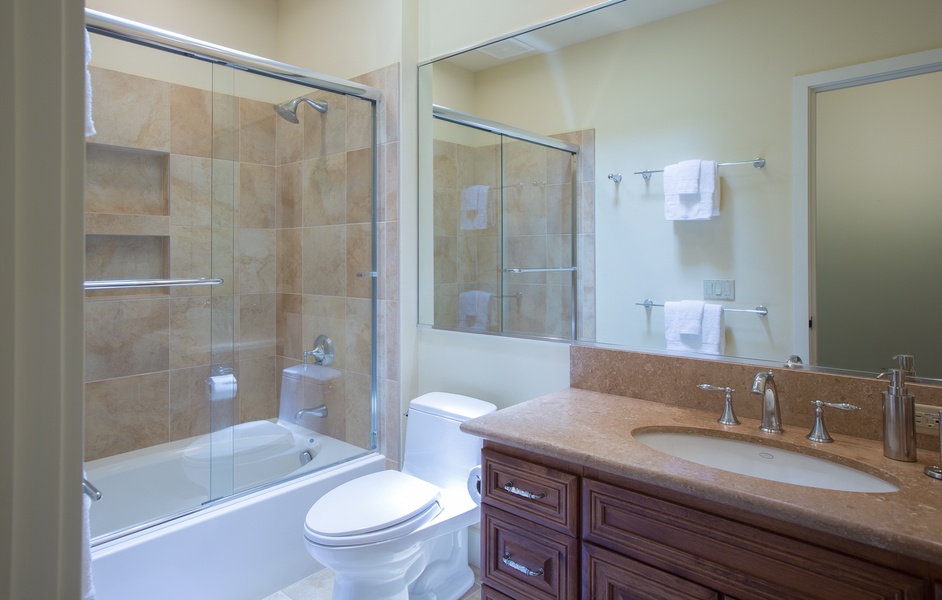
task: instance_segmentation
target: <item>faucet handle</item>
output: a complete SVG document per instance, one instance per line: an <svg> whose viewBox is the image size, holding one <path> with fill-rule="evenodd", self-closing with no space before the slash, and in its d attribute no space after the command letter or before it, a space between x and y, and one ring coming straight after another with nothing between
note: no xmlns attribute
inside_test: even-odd
<svg viewBox="0 0 942 600"><path fill-rule="evenodd" d="M831 443L833 440L828 433L825 425L823 408L828 407L843 410L853 410L858 411L862 409L858 406L846 403L829 403L818 400L815 400L810 403L816 406L815 413L815 421L811 430L806 438L814 442L821 443Z"/></svg>
<svg viewBox="0 0 942 600"><path fill-rule="evenodd" d="M732 393L736 391L729 387L720 387L707 384L698 384L697 387L704 390L725 392L726 396L725 401L725 407L722 415L718 420L719 423L725 425L741 425L740 421L735 416L732 405Z"/></svg>

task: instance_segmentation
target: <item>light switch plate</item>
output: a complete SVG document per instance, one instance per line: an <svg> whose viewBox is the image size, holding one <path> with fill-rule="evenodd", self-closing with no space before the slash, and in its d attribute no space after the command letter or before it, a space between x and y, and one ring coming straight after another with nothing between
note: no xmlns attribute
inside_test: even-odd
<svg viewBox="0 0 942 600"><path fill-rule="evenodd" d="M735 280L727 279L720 279L712 280L703 280L704 288L703 296L704 300L735 300Z"/></svg>

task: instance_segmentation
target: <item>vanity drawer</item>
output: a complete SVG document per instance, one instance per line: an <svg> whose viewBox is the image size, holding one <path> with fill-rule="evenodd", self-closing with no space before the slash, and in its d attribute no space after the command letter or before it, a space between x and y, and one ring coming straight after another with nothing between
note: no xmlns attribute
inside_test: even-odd
<svg viewBox="0 0 942 600"><path fill-rule="evenodd" d="M577 476L496 452L485 448L483 452L482 503L497 507L568 535L578 535L578 506L579 496Z"/></svg>
<svg viewBox="0 0 942 600"><path fill-rule="evenodd" d="M482 549L482 561L481 572L482 584L488 585L516 600L574 599L578 597L579 556L577 539L526 521L492 507L484 506L482 512L482 531L485 545Z"/></svg>
<svg viewBox="0 0 942 600"><path fill-rule="evenodd" d="M657 498L586 478L583 482L584 539L660 570L721 591L731 597L772 600L803 599L926 598L925 584L921 579L795 539Z"/></svg>
<svg viewBox="0 0 942 600"><path fill-rule="evenodd" d="M586 543L583 547L582 556L583 570L582 597L594 600L717 600L721 598L720 594L716 591L665 572L599 547ZM727 596L725 600L733 600Z"/></svg>

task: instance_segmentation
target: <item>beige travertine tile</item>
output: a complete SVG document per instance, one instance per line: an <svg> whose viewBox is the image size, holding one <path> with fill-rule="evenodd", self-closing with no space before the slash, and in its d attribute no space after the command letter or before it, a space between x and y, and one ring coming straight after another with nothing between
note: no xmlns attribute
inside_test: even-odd
<svg viewBox="0 0 942 600"><path fill-rule="evenodd" d="M437 284L457 282L457 238L446 236L435 236L434 241L434 282Z"/></svg>
<svg viewBox="0 0 942 600"><path fill-rule="evenodd" d="M85 303L85 381L92 381L167 370L169 366L169 301L165 299L137 299L133 300L109 300L89 301Z"/></svg>
<svg viewBox="0 0 942 600"><path fill-rule="evenodd" d="M546 186L547 227L546 234L568 234L572 232L573 200L573 188L571 184L555 184Z"/></svg>
<svg viewBox="0 0 942 600"><path fill-rule="evenodd" d="M379 383L380 403L381 414L377 416L380 425L381 436L379 441L383 455L397 463L401 463L401 416L404 412L401 401L398 379L381 379Z"/></svg>
<svg viewBox="0 0 942 600"><path fill-rule="evenodd" d="M347 152L346 161L346 223L360 223L369 222L372 218L372 152L368 149Z"/></svg>
<svg viewBox="0 0 942 600"><path fill-rule="evenodd" d="M302 335L303 331L303 320L302 295L295 293L279 293L276 297L276 333L277 337L276 346L276 355L300 360L305 349Z"/></svg>
<svg viewBox="0 0 942 600"><path fill-rule="evenodd" d="M303 153L304 128L302 124L293 124L282 118L276 118L275 123L277 164L282 165L291 163L301 161Z"/></svg>
<svg viewBox="0 0 942 600"><path fill-rule="evenodd" d="M400 208L400 177L399 173L400 167L400 146L398 142L383 145L380 154L383 158L383 168L378 186L378 197L377 220L386 221L398 221Z"/></svg>
<svg viewBox="0 0 942 600"><path fill-rule="evenodd" d="M304 138L302 158L306 160L326 156L345 151L346 147L345 137L346 129L346 104L344 96L321 92L306 95L312 98L326 100L328 104L328 109L326 113L321 113L310 107L302 107L299 111L299 118L304 131Z"/></svg>
<svg viewBox="0 0 942 600"><path fill-rule="evenodd" d="M298 227L302 226L302 163L294 163L277 167L276 174L277 203L279 216L278 221L278 226L283 228Z"/></svg>
<svg viewBox="0 0 942 600"><path fill-rule="evenodd" d="M391 301L381 301L379 308L381 319L381 326L378 332L380 361L381 369L379 375L385 379L397 379L400 367L400 328L399 324L400 306L399 302Z"/></svg>
<svg viewBox="0 0 942 600"><path fill-rule="evenodd" d="M541 178L548 184L571 184L573 176L573 165L572 154L561 150L551 149L547 148L545 151L546 157L546 171L545 176ZM577 131L572 137L581 138ZM578 159L576 173L578 176Z"/></svg>
<svg viewBox="0 0 942 600"><path fill-rule="evenodd" d="M510 235L505 238L506 248L506 267L515 268L543 268L550 267L547 262L546 236L540 235ZM513 283L546 283L546 273L522 273L507 275Z"/></svg>
<svg viewBox="0 0 942 600"><path fill-rule="evenodd" d="M212 326L212 304L210 296L196 296L184 298L175 298L170 300L170 369L176 369L210 364L211 360Z"/></svg>
<svg viewBox="0 0 942 600"><path fill-rule="evenodd" d="M516 141L505 141L503 145L504 186L519 184L530 185L543 185L546 181L546 148L531 143Z"/></svg>
<svg viewBox="0 0 942 600"><path fill-rule="evenodd" d="M276 114L271 103L263 102L241 98L240 103L240 142L241 148L240 161L246 163L253 163L269 165L276 165L276 119L282 120Z"/></svg>
<svg viewBox="0 0 942 600"><path fill-rule="evenodd" d="M277 337L276 333L275 312L275 293L269 294L243 294L238 297L239 315L238 343L239 351L238 357L240 361L253 358L257 358L275 354Z"/></svg>
<svg viewBox="0 0 942 600"><path fill-rule="evenodd" d="M487 185L493 188L500 186L502 169L501 164L501 149L499 145L494 145L484 146L474 149L472 158L473 176L471 184Z"/></svg>
<svg viewBox="0 0 942 600"><path fill-rule="evenodd" d="M344 377L344 429L341 433L341 439L362 448L369 448L372 443L372 438L370 378L368 374L345 372Z"/></svg>
<svg viewBox="0 0 942 600"><path fill-rule="evenodd" d="M400 235L399 222L395 222L388 222L383 225L383 241L385 250L381 264L384 265L381 276L382 284L380 297L390 301L400 301L400 263L399 259Z"/></svg>
<svg viewBox="0 0 942 600"><path fill-rule="evenodd" d="M346 225L346 296L353 297L369 298L371 295L372 279L369 275L372 269L371 264L372 244L371 227L370 223L356 223Z"/></svg>
<svg viewBox="0 0 942 600"><path fill-rule="evenodd" d="M477 242L476 271L474 277L475 280L481 282L492 282L496 283L501 278L500 263L501 238L497 236L477 237Z"/></svg>
<svg viewBox="0 0 942 600"><path fill-rule="evenodd" d="M277 291L283 293L300 294L302 290L302 245L301 238L302 228L278 229L277 234Z"/></svg>
<svg viewBox="0 0 942 600"><path fill-rule="evenodd" d="M459 195L457 191L453 189L443 188L437 188L434 190L433 213L434 231L437 236L447 236L452 237L457 236L460 212L459 203Z"/></svg>
<svg viewBox="0 0 942 600"><path fill-rule="evenodd" d="M170 84L170 149L172 153L208 158L212 157L213 147L213 98L211 92L187 86Z"/></svg>
<svg viewBox="0 0 942 600"><path fill-rule="evenodd" d="M547 214L546 201L543 186L536 186L528 184L520 184L504 188L504 219L506 235L541 235L547 232Z"/></svg>
<svg viewBox="0 0 942 600"><path fill-rule="evenodd" d="M212 224L213 164L211 159L207 158L171 154L169 160L170 181L169 192L170 221L172 225L193 226L208 226Z"/></svg>
<svg viewBox="0 0 942 600"><path fill-rule="evenodd" d="M170 278L193 278L208 277L215 265L212 257L214 230L210 227L193 227L171 226L170 247ZM176 287L171 290L172 295L197 295L205 293L205 289L197 288ZM216 229L216 233L222 234Z"/></svg>
<svg viewBox="0 0 942 600"><path fill-rule="evenodd" d="M275 418L278 416L278 400L276 378L280 373L276 370L277 363L274 355L239 361L236 366L236 372L239 388L239 414L238 423Z"/></svg>
<svg viewBox="0 0 942 600"><path fill-rule="evenodd" d="M150 152L126 149L120 149L88 144L86 151L85 211L90 212L149 215L169 215L167 155Z"/></svg>
<svg viewBox="0 0 942 600"><path fill-rule="evenodd" d="M562 235L545 235L546 263L549 267L566 267L573 266L572 254L572 244L573 240L572 236L568 234ZM572 273L567 272L546 273L547 283L553 285L565 285L570 286L572 281Z"/></svg>
<svg viewBox="0 0 942 600"><path fill-rule="evenodd" d="M433 140L433 184L436 189L458 189L458 170L457 147L454 143L441 140Z"/></svg>
<svg viewBox="0 0 942 600"><path fill-rule="evenodd" d="M385 109L385 120L384 124L385 134L382 141L386 143L398 142L400 139L400 123L399 119L400 103L400 89L401 81L400 68L400 63L395 63L384 68L384 85L383 85Z"/></svg>
<svg viewBox="0 0 942 600"><path fill-rule="evenodd" d="M212 272L211 276L223 279L223 284L212 286L212 295L217 296L230 295L239 289L239 273L235 266L235 258L234 251L236 230L224 227L213 227L211 244L212 250ZM172 288L172 295L192 295L201 293L200 288Z"/></svg>
<svg viewBox="0 0 942 600"><path fill-rule="evenodd" d="M94 143L166 152L170 151L170 116L169 83L95 67L89 67L94 91L93 106L93 117L97 133L86 140Z"/></svg>
<svg viewBox="0 0 942 600"><path fill-rule="evenodd" d="M240 126L239 97L214 92L212 100L213 109L212 118L213 143L212 158L223 160L240 161Z"/></svg>
<svg viewBox="0 0 942 600"><path fill-rule="evenodd" d="M303 259L302 276L302 291L306 294L331 295L343 296L346 291L346 244L345 235L346 225L329 225L328 226L306 227L302 229L302 255Z"/></svg>
<svg viewBox="0 0 942 600"><path fill-rule="evenodd" d="M168 441L168 415L169 375L167 371L163 372L85 383L85 453L84 460L89 461Z"/></svg>
<svg viewBox="0 0 942 600"><path fill-rule="evenodd" d="M236 221L236 208L238 204L238 198L240 187L240 174L241 170L239 164L228 160L214 159L212 163L212 222L215 227L232 227Z"/></svg>
<svg viewBox="0 0 942 600"><path fill-rule="evenodd" d="M303 295L302 300L303 321L301 345L303 349L311 349L316 338L320 335L326 335L333 341L335 355L332 367L338 369L346 369L347 344L346 317L346 306L345 299L341 297L316 295Z"/></svg>
<svg viewBox="0 0 942 600"><path fill-rule="evenodd" d="M238 210L240 227L272 228L280 225L279 205L277 201L275 167L255 164L241 163L239 178L239 197Z"/></svg>
<svg viewBox="0 0 942 600"><path fill-rule="evenodd" d="M340 224L346 222L346 154L342 153L302 162L303 199L302 204L302 222L304 226Z"/></svg>
<svg viewBox="0 0 942 600"><path fill-rule="evenodd" d="M91 281L98 280L141 279L156 279L165 278L167 271L166 236L128 235L86 235L86 279Z"/></svg>
<svg viewBox="0 0 942 600"><path fill-rule="evenodd" d="M119 236L148 236L169 237L170 217L158 215L130 215L107 213L85 213L85 228L86 234L101 234Z"/></svg>
<svg viewBox="0 0 942 600"><path fill-rule="evenodd" d="M230 413L233 409L233 402L222 401L211 407L208 384L211 371L208 365L170 371L170 393L169 406L170 440L176 440L210 433L210 422L214 409L219 408Z"/></svg>
<svg viewBox="0 0 942 600"><path fill-rule="evenodd" d="M239 229L238 234L238 249L236 263L238 273L239 293L243 294L252 293L272 293L276 291L277 274L277 231L270 229Z"/></svg>
<svg viewBox="0 0 942 600"><path fill-rule="evenodd" d="M347 97L346 102L346 150L350 151L370 147L372 140L372 125L373 111L371 102L351 97Z"/></svg>
<svg viewBox="0 0 942 600"><path fill-rule="evenodd" d="M371 365L371 318L370 301L366 299L347 298L345 303L346 311L346 358L344 368L348 371L352 371L360 373L369 373Z"/></svg>
<svg viewBox="0 0 942 600"><path fill-rule="evenodd" d="M236 323L238 318L236 297L231 295L213 295L212 300L212 364L232 364L236 359L237 350L236 339L237 328Z"/></svg>

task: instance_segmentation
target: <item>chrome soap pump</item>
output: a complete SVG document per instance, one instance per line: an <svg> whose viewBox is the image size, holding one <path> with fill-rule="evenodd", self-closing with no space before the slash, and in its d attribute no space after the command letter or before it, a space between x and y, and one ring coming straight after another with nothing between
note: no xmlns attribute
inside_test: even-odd
<svg viewBox="0 0 942 600"><path fill-rule="evenodd" d="M883 394L883 422L884 456L897 461L916 462L915 403L915 397L907 392L906 377L914 375L912 355L897 355L892 358L898 361L898 368L888 370L876 377L889 379L889 387Z"/></svg>

